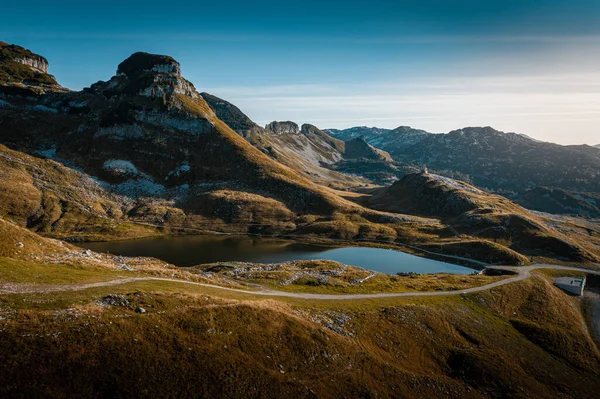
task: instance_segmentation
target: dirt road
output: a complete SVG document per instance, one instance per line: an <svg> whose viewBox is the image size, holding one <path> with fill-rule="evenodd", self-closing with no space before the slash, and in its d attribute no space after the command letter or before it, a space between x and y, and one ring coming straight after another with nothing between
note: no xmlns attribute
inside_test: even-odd
<svg viewBox="0 0 600 399"><path fill-rule="evenodd" d="M96 283L65 285L56 285L9 283L0 283L0 294L17 294L42 293L86 290L91 288L115 286L138 281L163 281L207 287L221 290L262 296L287 297L304 299L331 300L376 299L376 298L407 297L440 296L457 295L482 291L530 278L532 269L552 269L570 271L578 271L596 275L600 275L600 271L594 271L586 269L545 264L538 264L530 266L516 267L500 266L488 267L488 269L504 270L516 272L515 276L500 281L485 285L461 290L449 291L417 292L385 293L361 294L321 294L286 292L266 289L255 291L237 289L208 284L177 279L154 277L140 277L126 278Z"/></svg>

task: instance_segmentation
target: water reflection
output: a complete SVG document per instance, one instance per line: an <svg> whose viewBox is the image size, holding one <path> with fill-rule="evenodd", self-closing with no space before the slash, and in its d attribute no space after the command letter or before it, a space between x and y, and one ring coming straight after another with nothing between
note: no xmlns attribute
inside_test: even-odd
<svg viewBox="0 0 600 399"><path fill-rule="evenodd" d="M291 260L302 260L321 259L332 260L385 273L394 274L400 272L469 274L474 271L470 268L419 257L394 250L377 248L357 247L335 248L302 243L286 240L246 236L184 236L180 237L167 237L96 243L84 243L80 245L98 252L109 252L116 255L133 256L151 256L179 266L186 266L223 261L244 261L260 263L276 263Z"/></svg>

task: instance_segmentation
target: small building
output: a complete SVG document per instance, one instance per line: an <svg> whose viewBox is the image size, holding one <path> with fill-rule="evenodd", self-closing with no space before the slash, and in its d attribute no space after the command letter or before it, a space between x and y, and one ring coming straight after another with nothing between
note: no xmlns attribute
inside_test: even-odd
<svg viewBox="0 0 600 399"><path fill-rule="evenodd" d="M579 296L583 295L585 284L586 279L581 277L578 278L574 277L560 277L555 280L554 284L559 288L568 293L573 294Z"/></svg>

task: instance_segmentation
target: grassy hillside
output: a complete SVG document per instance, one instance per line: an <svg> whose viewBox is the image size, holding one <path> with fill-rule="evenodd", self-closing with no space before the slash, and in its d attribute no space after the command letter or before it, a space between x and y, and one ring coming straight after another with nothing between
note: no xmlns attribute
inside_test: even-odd
<svg viewBox="0 0 600 399"><path fill-rule="evenodd" d="M483 238L529 256L544 256L582 261L597 261L599 255L596 235L590 231L588 238L584 236L585 227L570 226L571 233L565 234L567 227L527 210L503 197L486 193L466 183L433 174L411 174L389 187L374 192L373 196L365 201L374 209L425 216L438 215L444 223L452 227L457 233L479 238Z"/></svg>
<svg viewBox="0 0 600 399"><path fill-rule="evenodd" d="M481 293L453 298L391 299L379 301L343 301L263 300L255 297L166 283L142 282L114 287L96 288L79 292L0 295L0 345L5 361L0 363L1 393L3 397L61 397L76 391L80 397L194 396L199 397L331 397L476 397L594 398L600 369L600 357L585 328L578 302L550 285L543 277ZM145 315L134 312L139 307L146 309Z"/></svg>

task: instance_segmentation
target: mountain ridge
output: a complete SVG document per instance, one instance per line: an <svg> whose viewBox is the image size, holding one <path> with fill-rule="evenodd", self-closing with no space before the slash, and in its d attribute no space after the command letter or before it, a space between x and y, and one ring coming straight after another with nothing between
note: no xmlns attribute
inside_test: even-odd
<svg viewBox="0 0 600 399"><path fill-rule="evenodd" d="M522 134L502 132L489 127L468 127L445 133L430 133L410 128L386 129L369 128L365 138L367 142L390 153L395 161L409 164L426 166L431 169L453 171L468 175L475 185L495 191L523 192L538 186L552 186L567 190L600 192L600 175L596 173L600 166L600 155L595 148L585 145L571 145L565 146L536 140ZM349 138L363 128L350 128L348 134L343 131L332 132L333 136Z"/></svg>
<svg viewBox="0 0 600 399"><path fill-rule="evenodd" d="M13 217L16 222L65 239L114 239L122 236L118 231L124 223L131 232L127 236L193 231L214 231L271 235L291 234L304 237L408 243L413 246L438 245L444 253L509 263L524 260L506 246L489 242L489 238L456 234L440 215L401 214L369 207L362 194L330 188L332 177L348 180L344 183L367 186L366 181L328 169L313 155L342 157L347 153L346 166L396 168L385 153L358 137L343 143L310 124L300 127L290 122L271 125L282 134L274 134L254 125L238 108L214 97L206 96L213 106L182 76L178 62L170 57L138 52L122 62L109 80L97 82L79 92L65 91L13 92L10 85L0 85L0 95L5 106L0 107L0 124L3 128L2 143L15 152L4 151L5 155L36 166L32 169L18 170L11 164L2 165L1 173L34 181L34 188L26 188L38 198L26 213L15 213L21 194L8 190L4 215ZM83 172L88 180L100 184L99 199L87 205L90 210L97 208L100 218L68 210L85 200L72 195L55 196L52 191L69 193L78 185L73 168ZM256 129L245 138L220 118L219 114L239 129ZM66 169L51 163L39 163L32 158L50 158L63 164ZM54 176L52 182L57 189L48 188L45 176L63 175L65 182ZM320 173L332 173L319 182L319 176L312 176L309 167ZM341 161L332 158L326 166L333 167ZM142 232L131 227L140 223L145 226ZM472 253L470 249L478 246L483 249ZM325 152L316 151L321 144Z"/></svg>

